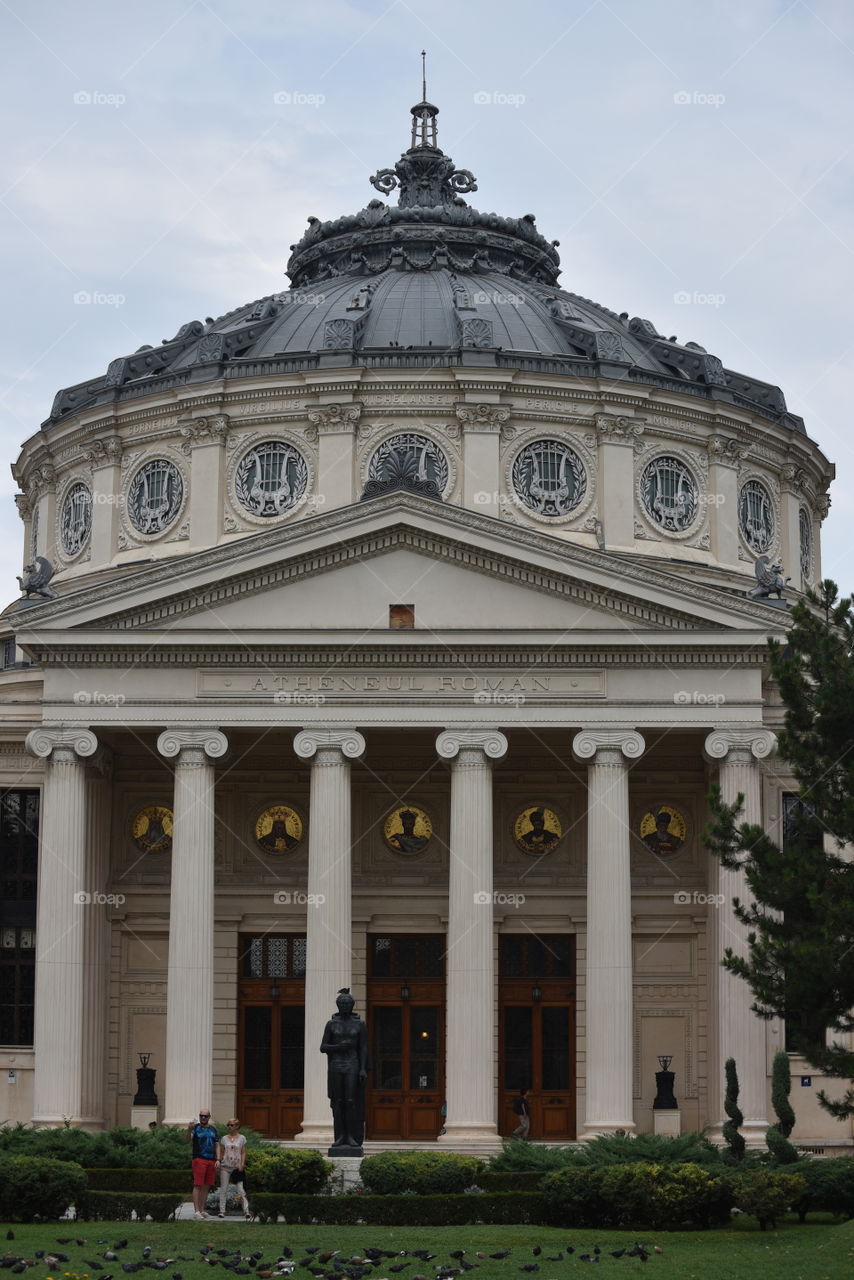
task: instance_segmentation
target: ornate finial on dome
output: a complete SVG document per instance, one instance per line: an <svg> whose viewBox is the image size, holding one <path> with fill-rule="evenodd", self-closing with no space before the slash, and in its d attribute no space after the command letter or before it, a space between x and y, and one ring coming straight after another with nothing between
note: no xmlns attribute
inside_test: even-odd
<svg viewBox="0 0 854 1280"><path fill-rule="evenodd" d="M432 104L428 102L426 94L426 50L421 50L422 64L422 100L411 108L412 120L412 131L411 148L422 147L428 147L438 151L437 136L437 122L438 108Z"/></svg>
<svg viewBox="0 0 854 1280"><path fill-rule="evenodd" d="M460 194L478 190L475 178L469 170L455 170L454 161L439 149L437 141L437 119L439 109L426 99L426 51L422 50L422 101L410 108L413 119L411 145L392 169L381 169L369 179L371 184L385 196L400 187L399 207L447 207L463 203L459 198Z"/></svg>

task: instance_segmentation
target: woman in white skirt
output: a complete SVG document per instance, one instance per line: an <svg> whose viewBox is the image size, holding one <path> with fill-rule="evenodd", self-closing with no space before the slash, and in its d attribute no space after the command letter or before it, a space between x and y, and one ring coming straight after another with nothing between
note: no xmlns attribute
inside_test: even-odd
<svg viewBox="0 0 854 1280"><path fill-rule="evenodd" d="M218 1155L220 1163L220 1183L219 1196L220 1204L219 1217L224 1219L228 1187L232 1177L238 1186L238 1201L242 1200L246 1219L250 1220L252 1216L246 1191L244 1170L246 1153L246 1139L239 1131L239 1119L233 1119L227 1123L227 1133L220 1141L218 1148Z"/></svg>

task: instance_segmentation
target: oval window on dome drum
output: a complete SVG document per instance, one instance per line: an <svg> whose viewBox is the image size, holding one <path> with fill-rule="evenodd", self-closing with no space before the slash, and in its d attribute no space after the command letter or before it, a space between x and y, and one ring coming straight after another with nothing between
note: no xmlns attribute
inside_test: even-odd
<svg viewBox="0 0 854 1280"><path fill-rule="evenodd" d="M147 462L136 474L131 483L128 501L129 518L134 528L143 534L149 535L161 533L175 520L182 506L184 491L183 479L179 470L170 460L161 458Z"/></svg>
<svg viewBox="0 0 854 1280"><path fill-rule="evenodd" d="M749 480L741 489L739 499L739 525L742 536L750 549L758 555L767 551L773 542L775 529L772 501L768 489L759 480Z"/></svg>
<svg viewBox="0 0 854 1280"><path fill-rule="evenodd" d="M368 483L375 482L371 490L383 488L401 488L424 493L441 498L448 484L449 472L448 460L441 448L426 436L415 433L401 433L386 440L378 447L371 457L368 469Z"/></svg>
<svg viewBox="0 0 854 1280"><path fill-rule="evenodd" d="M81 482L76 482L70 488L63 502L60 521L60 531L62 550L69 557L77 555L82 549L88 539L91 530L92 508L92 496L87 486Z"/></svg>
<svg viewBox="0 0 854 1280"><path fill-rule="evenodd" d="M698 510L698 485L690 469L678 458L670 454L653 459L642 472L640 491L645 512L652 521L666 531L682 532L688 529L694 521Z"/></svg>
<svg viewBox="0 0 854 1280"><path fill-rule="evenodd" d="M304 497L308 484L308 465L302 454L290 444L280 441L266 441L250 448L240 460L235 473L235 491L238 502L246 511L255 516L265 518L280 516L300 503Z"/></svg>
<svg viewBox="0 0 854 1280"><path fill-rule="evenodd" d="M587 473L579 456L565 443L552 438L532 441L522 449L513 463L512 482L516 494L524 506L542 516L554 518L568 515L580 504L587 490Z"/></svg>

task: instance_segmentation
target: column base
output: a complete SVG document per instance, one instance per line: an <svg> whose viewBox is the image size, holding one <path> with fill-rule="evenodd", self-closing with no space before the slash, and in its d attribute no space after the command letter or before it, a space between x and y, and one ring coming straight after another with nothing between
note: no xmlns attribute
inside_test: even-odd
<svg viewBox="0 0 854 1280"><path fill-rule="evenodd" d="M304 1122L300 1132L295 1135L292 1141L297 1145L313 1148L324 1151L331 1146L334 1140L334 1131L332 1123L326 1124Z"/></svg>
<svg viewBox="0 0 854 1280"><path fill-rule="evenodd" d="M457 1149L468 1144L475 1145L479 1147L490 1146L499 1151L502 1145L502 1140L498 1133L495 1125L461 1124L456 1124L445 1122L445 1132L437 1136L436 1141L438 1146L447 1146Z"/></svg>
<svg viewBox="0 0 854 1280"><path fill-rule="evenodd" d="M760 1121L747 1121L740 1126L739 1131L744 1137L747 1149L763 1149L767 1148L766 1135L769 1125L767 1121ZM722 1130L725 1122L721 1121L706 1128L704 1132L709 1141L719 1146L727 1145Z"/></svg>
<svg viewBox="0 0 854 1280"><path fill-rule="evenodd" d="M578 1137L579 1142L589 1141L599 1136L634 1136L636 1132L636 1126L634 1120L621 1121L585 1122Z"/></svg>

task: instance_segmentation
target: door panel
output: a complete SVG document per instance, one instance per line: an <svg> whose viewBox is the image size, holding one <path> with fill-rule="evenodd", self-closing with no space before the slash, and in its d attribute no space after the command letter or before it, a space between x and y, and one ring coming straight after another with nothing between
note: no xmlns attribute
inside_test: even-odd
<svg viewBox="0 0 854 1280"><path fill-rule="evenodd" d="M501 1004L499 1130L504 1135L511 1135L520 1122L511 1107L521 1087L530 1088L531 1138L548 1141L573 1140L576 1132L576 1113L574 999L565 981L553 982L542 980L538 983L539 999L533 999L531 984L502 983L500 989Z"/></svg>
<svg viewBox="0 0 854 1280"><path fill-rule="evenodd" d="M409 999L401 999L400 984L373 983L369 993L368 1024L371 1043L372 1069L369 1074L366 1095L367 1138L433 1140L442 1126L441 1108L444 1098L444 1016L442 984L430 983L408 985Z"/></svg>
<svg viewBox="0 0 854 1280"><path fill-rule="evenodd" d="M269 1137L292 1138L301 1126L303 1110L304 1037L304 1004L284 1003L283 999L260 1003L243 1003L240 1013L240 1040L238 1069L237 1110L242 1121Z"/></svg>

